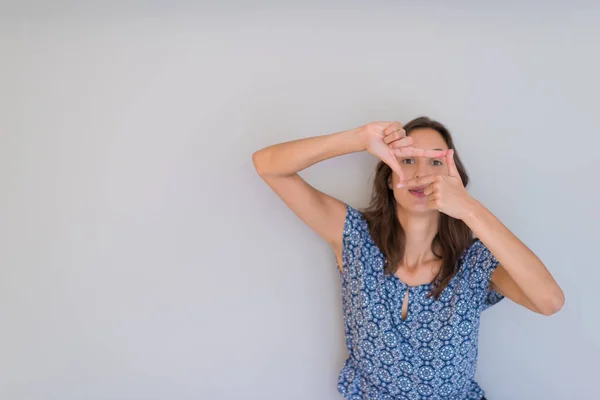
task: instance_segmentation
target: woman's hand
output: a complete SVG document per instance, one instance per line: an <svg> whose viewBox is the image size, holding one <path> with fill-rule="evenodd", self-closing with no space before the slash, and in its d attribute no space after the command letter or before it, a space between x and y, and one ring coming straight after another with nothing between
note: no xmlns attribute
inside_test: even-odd
<svg viewBox="0 0 600 400"><path fill-rule="evenodd" d="M428 196L428 204L429 208L437 210L457 219L462 219L467 216L473 203L473 199L467 191L462 181L454 161L454 150L447 150L445 159L448 170L448 175L431 174L411 179L401 183L397 186L409 189L415 187L427 185L424 190L424 194Z"/></svg>
<svg viewBox="0 0 600 400"><path fill-rule="evenodd" d="M363 139L368 152L387 164L398 177L400 182L404 182L405 178L397 157L427 157L436 158L443 157L447 154L445 150L429 150L419 149L411 147L412 143L412 138L408 137L400 122L373 122L358 128Z"/></svg>

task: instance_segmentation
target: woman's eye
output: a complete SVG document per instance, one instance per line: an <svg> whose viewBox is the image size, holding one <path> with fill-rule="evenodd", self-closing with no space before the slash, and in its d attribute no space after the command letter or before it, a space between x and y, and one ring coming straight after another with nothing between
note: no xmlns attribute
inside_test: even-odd
<svg viewBox="0 0 600 400"><path fill-rule="evenodd" d="M435 166L441 166L444 164L439 160L432 160L432 164Z"/></svg>
<svg viewBox="0 0 600 400"><path fill-rule="evenodd" d="M406 164L410 164L414 162L414 160L410 158L406 158L402 160L402 163Z"/></svg>

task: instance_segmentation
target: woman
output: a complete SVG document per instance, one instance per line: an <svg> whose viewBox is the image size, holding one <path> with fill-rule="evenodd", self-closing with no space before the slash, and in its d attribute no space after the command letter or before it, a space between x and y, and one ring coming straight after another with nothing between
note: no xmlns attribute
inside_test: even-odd
<svg viewBox="0 0 600 400"><path fill-rule="evenodd" d="M349 354L338 380L338 390L346 399L484 399L484 392L474 379L478 350L478 333L481 312L505 297L537 313L550 316L560 310L565 302L562 291L539 258L514 235L487 208L467 193L468 176L455 149L450 132L441 123L421 116L403 126L397 122L375 122L351 130L278 144L259 150L253 156L255 168L261 177L295 214L331 245L336 256L341 279L346 338ZM380 159L376 169L371 204L362 212L312 187L298 175L299 171L326 159L365 150Z"/></svg>

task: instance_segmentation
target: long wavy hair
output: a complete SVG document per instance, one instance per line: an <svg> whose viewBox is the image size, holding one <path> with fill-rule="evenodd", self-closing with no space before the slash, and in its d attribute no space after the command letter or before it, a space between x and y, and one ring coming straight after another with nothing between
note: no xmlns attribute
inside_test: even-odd
<svg viewBox="0 0 600 400"><path fill-rule="evenodd" d="M365 209L361 210L368 224L372 238L385 257L384 273L394 274L403 258L405 250L405 233L397 217L397 203L393 191L388 185L392 171L388 165L381 161L376 166L371 199L370 203ZM463 221L441 213L439 221L438 231L431 244L431 248L434 255L443 261L440 269L433 281L429 296L433 296L437 300L442 292L447 286L458 270L459 266L458 262L463 252L473 241L473 232ZM454 160L464 186L468 186L469 178L456 150L450 132L442 123L423 116L412 120L403 126L408 137L414 129L431 128L438 132L444 139L449 149L454 149Z"/></svg>

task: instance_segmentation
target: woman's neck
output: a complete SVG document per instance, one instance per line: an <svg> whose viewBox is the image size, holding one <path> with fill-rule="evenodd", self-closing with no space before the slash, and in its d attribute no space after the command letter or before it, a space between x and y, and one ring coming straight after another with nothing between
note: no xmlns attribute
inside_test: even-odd
<svg viewBox="0 0 600 400"><path fill-rule="evenodd" d="M437 258L432 251L431 246L433 240L438 232L440 214L436 212L418 214L408 213L403 209L399 209L397 215L400 223L405 233L405 251L402 266L411 269L431 262L437 260Z"/></svg>

